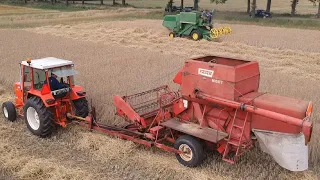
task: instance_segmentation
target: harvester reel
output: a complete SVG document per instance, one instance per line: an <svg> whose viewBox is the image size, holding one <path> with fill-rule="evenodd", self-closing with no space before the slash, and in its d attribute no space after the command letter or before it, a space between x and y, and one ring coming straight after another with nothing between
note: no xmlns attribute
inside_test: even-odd
<svg viewBox="0 0 320 180"><path fill-rule="evenodd" d="M218 38L219 37L219 33L217 28L213 28L210 30L210 34L211 38Z"/></svg>
<svg viewBox="0 0 320 180"><path fill-rule="evenodd" d="M227 34L231 34L232 32L231 28L229 27L225 27L223 28L226 35Z"/></svg>
<svg viewBox="0 0 320 180"><path fill-rule="evenodd" d="M214 38L212 39L218 38L222 35L232 34L231 33L232 31L230 27L224 27L222 28L213 28L210 30L210 34L211 38Z"/></svg>

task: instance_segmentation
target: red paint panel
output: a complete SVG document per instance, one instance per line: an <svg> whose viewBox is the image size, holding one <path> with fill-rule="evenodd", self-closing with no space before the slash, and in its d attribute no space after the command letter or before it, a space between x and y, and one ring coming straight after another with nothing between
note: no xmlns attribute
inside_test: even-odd
<svg viewBox="0 0 320 180"><path fill-rule="evenodd" d="M260 74L258 64L257 62L244 61L228 58L210 56L208 57L199 58L195 60L188 60L182 70L182 76L181 93L184 98L190 97L193 98L195 97L194 93L196 89L204 93L214 96L231 100L237 100L239 96L254 91L258 91L259 83L259 78ZM210 60L214 60L214 62L209 62Z"/></svg>
<svg viewBox="0 0 320 180"><path fill-rule="evenodd" d="M14 87L15 97L16 95L15 100L15 106L18 107L22 106L24 105L23 100L23 94L22 89L20 85L20 82L18 82L14 84Z"/></svg>

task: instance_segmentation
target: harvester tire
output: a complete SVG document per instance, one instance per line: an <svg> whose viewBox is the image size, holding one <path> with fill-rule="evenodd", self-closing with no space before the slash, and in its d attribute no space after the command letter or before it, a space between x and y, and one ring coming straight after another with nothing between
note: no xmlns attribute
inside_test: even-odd
<svg viewBox="0 0 320 180"><path fill-rule="evenodd" d="M176 35L172 32L171 33L170 31L169 36L172 40L175 36Z"/></svg>
<svg viewBox="0 0 320 180"><path fill-rule="evenodd" d="M4 116L7 120L12 121L12 122L16 120L16 111L15 107L13 103L9 101L5 102L2 105L2 109Z"/></svg>
<svg viewBox="0 0 320 180"><path fill-rule="evenodd" d="M76 116L79 116L85 118L87 115L88 117L89 112L88 101L87 102L86 98L81 98L79 99L78 99L74 101L73 102L74 106L76 110Z"/></svg>
<svg viewBox="0 0 320 180"><path fill-rule="evenodd" d="M191 33L191 38L196 41L200 40L201 38L202 40L202 35L200 31L196 30L193 30Z"/></svg>
<svg viewBox="0 0 320 180"><path fill-rule="evenodd" d="M27 127L33 134L41 137L45 137L50 136L54 128L54 116L50 109L45 106L40 97L32 97L27 100L27 101L24 106L24 113L25 121L27 125Z"/></svg>
<svg viewBox="0 0 320 180"><path fill-rule="evenodd" d="M179 162L185 166L190 167L195 167L202 163L202 162L204 158L204 150L199 140L198 141L195 137L188 135L184 135L180 137L179 137L175 143L174 146L174 148L178 150L188 152L184 154L176 154L176 157Z"/></svg>

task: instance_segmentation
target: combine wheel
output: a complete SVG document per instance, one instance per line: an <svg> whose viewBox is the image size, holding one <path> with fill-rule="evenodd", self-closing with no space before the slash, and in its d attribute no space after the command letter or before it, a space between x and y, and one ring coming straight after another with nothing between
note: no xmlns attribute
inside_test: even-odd
<svg viewBox="0 0 320 180"><path fill-rule="evenodd" d="M35 135L42 137L45 137L51 134L54 127L53 125L53 121L54 121L52 112L47 108L39 97L31 97L31 98L27 100L26 104L24 106L24 113L25 121L29 130Z"/></svg>
<svg viewBox="0 0 320 180"><path fill-rule="evenodd" d="M87 98L81 98L79 99L78 99L74 101L73 102L74 106L76 110L76 116L79 116L85 118L87 115L88 117L89 112L88 103L86 99Z"/></svg>
<svg viewBox="0 0 320 180"><path fill-rule="evenodd" d="M191 167L195 167L199 165L203 161L204 157L204 151L202 146L200 142L195 138L191 136L187 135L184 135L177 139L177 140L174 145L174 148L184 152L186 153L180 154L176 154L176 158L177 158L179 162L185 166Z"/></svg>
<svg viewBox="0 0 320 180"><path fill-rule="evenodd" d="M197 31L199 30L195 30L191 32L191 38L196 41L197 41L201 39L202 39L202 35L201 32Z"/></svg>
<svg viewBox="0 0 320 180"><path fill-rule="evenodd" d="M169 36L172 40L175 36L176 35L172 32L171 33L170 31Z"/></svg>
<svg viewBox="0 0 320 180"><path fill-rule="evenodd" d="M8 102L4 102L2 105L2 108L4 116L7 120L11 121L15 121L16 119L16 111L15 107L13 103L9 101L6 101Z"/></svg>

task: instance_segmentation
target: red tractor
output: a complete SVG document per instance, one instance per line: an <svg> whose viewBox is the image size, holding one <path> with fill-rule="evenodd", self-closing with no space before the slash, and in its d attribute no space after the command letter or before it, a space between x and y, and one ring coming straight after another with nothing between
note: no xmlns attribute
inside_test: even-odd
<svg viewBox="0 0 320 180"><path fill-rule="evenodd" d="M74 77L77 73L77 71L73 70L74 65L71 61L49 57L41 59L22 61L20 64L20 82L14 83L15 103L9 101L3 103L2 108L5 118L11 121L17 120L16 119L17 114L23 116L24 116L28 129L34 134L38 136L43 137L50 135L55 125L60 125L65 128L67 120L67 113L73 114L82 117L86 117L88 114L88 103L86 99L86 94L81 86L75 85ZM55 80L59 84L59 88L52 87L53 75L60 78Z"/></svg>

